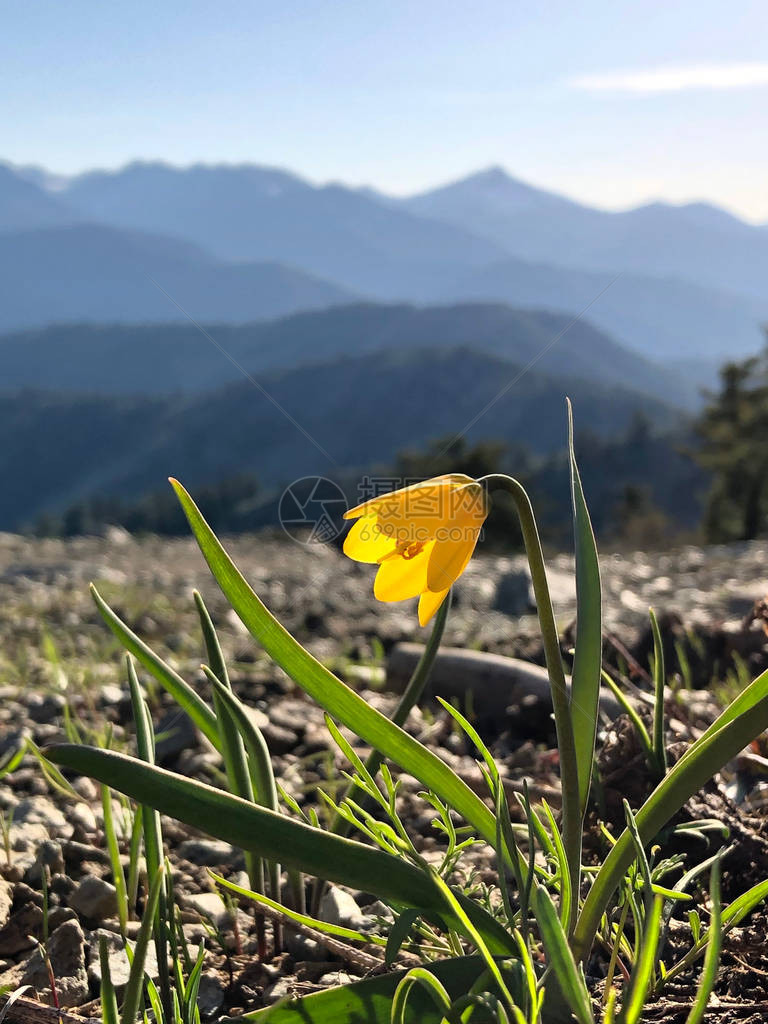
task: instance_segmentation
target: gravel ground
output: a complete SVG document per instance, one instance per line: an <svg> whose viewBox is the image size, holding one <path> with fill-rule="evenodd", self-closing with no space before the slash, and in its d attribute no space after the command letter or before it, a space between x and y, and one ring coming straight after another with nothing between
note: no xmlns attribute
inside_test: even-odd
<svg viewBox="0 0 768 1024"><path fill-rule="evenodd" d="M302 806L313 801L317 785L337 793L343 760L331 747L322 716L262 654L227 607L192 540L135 539L116 529L103 538L40 540L0 534L0 758L28 736L41 746L62 738L65 709L86 738L111 724L116 744L131 750L132 729L119 648L98 616L87 591L90 580L131 627L205 694L199 669L202 653L191 590L201 589L219 631L236 690L257 712L283 786ZM41 876L50 875L49 951L60 1005L97 1015L99 932L108 933L115 974L124 978L126 963L115 914L115 894L104 846L100 792L88 779L75 779L76 799L56 792L29 756L0 788L5 839L0 850L0 986L31 985L38 999L51 1002L49 974L38 947L43 928ZM686 739L715 715L716 705L706 688L737 674L733 652L754 670L767 664L763 630L743 627L745 616L768 589L768 543L607 556L602 561L607 631L642 664L647 664L647 609L650 604L663 614L672 655L675 641L687 643L686 666L696 691L682 691L671 716L674 739ZM236 562L274 613L317 655L384 712L393 709L395 698L386 691L386 658L396 643L424 639L411 604L385 606L372 599L373 568L350 562L331 547L260 536L235 538L227 545ZM263 1006L288 993L314 991L371 969L335 954L313 938L288 932L282 953L259 959L252 914L241 908L234 917L209 882L209 866L243 882L243 856L226 844L163 821L187 938L208 945L200 1011L209 1020ZM458 584L444 640L448 645L542 661L524 559L479 555ZM548 709L511 708L505 717L483 715L482 692L475 697L473 713L512 788L526 778L556 799L557 767ZM162 764L211 782L220 779L217 758L163 694L151 693ZM445 713L431 705L412 712L406 727L479 788L481 783L472 752ZM322 910L327 919L371 927L386 910L367 894L334 890ZM427 856L439 856L441 845L415 781L404 778L402 811ZM566 633L575 612L571 558L560 554L547 560L558 623ZM463 870L490 884L496 879L486 848L477 846L466 859ZM605 747L615 759L619 734L608 730ZM684 674L672 656L672 670ZM116 820L124 817L115 801Z"/></svg>

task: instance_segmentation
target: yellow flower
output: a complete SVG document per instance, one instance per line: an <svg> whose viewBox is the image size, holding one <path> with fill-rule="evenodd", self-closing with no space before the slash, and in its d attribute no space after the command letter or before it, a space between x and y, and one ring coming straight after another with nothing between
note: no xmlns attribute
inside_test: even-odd
<svg viewBox="0 0 768 1024"><path fill-rule="evenodd" d="M400 601L419 596L419 622L423 626L429 622L444 600L451 586L467 566L488 513L487 499L483 486L467 475L450 473L369 500L346 512L345 519L358 519L345 539L343 551L356 561L380 565L373 585L376 599L386 602Z"/></svg>

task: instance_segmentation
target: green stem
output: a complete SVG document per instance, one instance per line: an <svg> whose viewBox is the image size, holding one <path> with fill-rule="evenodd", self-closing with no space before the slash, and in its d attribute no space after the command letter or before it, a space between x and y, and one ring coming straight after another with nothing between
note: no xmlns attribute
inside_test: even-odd
<svg viewBox="0 0 768 1024"><path fill-rule="evenodd" d="M479 480L490 491L494 487L509 494L515 502L530 570L551 690L559 752L562 798L562 837L569 868L573 898L569 934L574 925L580 887L582 836L577 760L568 693L560 650L559 635L556 626L539 534L528 494L518 480L503 474L492 474Z"/></svg>
<svg viewBox="0 0 768 1024"><path fill-rule="evenodd" d="M434 662L442 639L452 598L452 590L448 594L438 610L429 639L391 718L395 725L403 726L411 710L419 701L429 680ZM329 831L334 834L346 837L351 829L351 823L337 813L332 820ZM367 770L374 778L384 759L382 754L374 748L364 763ZM316 880L313 891L311 906L316 917L320 901L324 888L324 881ZM352 795L355 786L350 783L339 803ZM360 804L364 807L370 806L370 801L362 800Z"/></svg>

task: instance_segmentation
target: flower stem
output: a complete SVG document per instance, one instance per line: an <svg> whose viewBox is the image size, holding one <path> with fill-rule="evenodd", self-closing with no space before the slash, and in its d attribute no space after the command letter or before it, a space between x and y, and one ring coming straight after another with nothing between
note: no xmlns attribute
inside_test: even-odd
<svg viewBox="0 0 768 1024"><path fill-rule="evenodd" d="M569 699L559 642L539 534L529 496L521 484L513 478L503 474L492 474L479 480L489 492L493 489L503 490L511 496L515 504L521 528L530 570L551 690L559 752L562 798L562 837L568 863L574 897L568 926L569 934L574 926L579 903L582 839L582 823L580 810L577 761Z"/></svg>

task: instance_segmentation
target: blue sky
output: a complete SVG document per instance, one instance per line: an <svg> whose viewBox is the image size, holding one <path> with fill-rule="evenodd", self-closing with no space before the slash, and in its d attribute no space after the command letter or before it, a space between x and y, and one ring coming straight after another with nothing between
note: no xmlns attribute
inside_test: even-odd
<svg viewBox="0 0 768 1024"><path fill-rule="evenodd" d="M67 173L95 166L114 167L134 158L161 158L175 163L251 161L288 167L318 182L333 179L403 193L428 187L492 164L503 164L512 174L597 205L618 208L654 198L712 200L754 220L768 221L768 5L766 0L579 1L453 0L273 0L269 2L153 2L5 0L0 38L0 157Z"/></svg>

